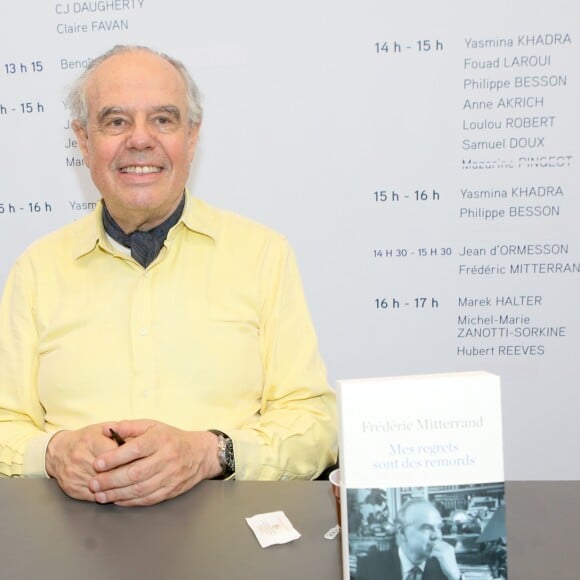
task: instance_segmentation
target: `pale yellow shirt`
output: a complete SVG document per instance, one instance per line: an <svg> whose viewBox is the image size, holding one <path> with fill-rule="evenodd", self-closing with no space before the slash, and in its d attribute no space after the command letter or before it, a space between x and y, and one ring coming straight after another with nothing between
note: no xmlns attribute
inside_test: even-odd
<svg viewBox="0 0 580 580"><path fill-rule="evenodd" d="M102 228L100 203L95 212L33 244L17 261L10 273L0 307L0 475L46 476L44 461L47 444L53 432L111 420L151 418L188 430L220 429L233 437L237 479L313 478L336 458L336 415L334 391L328 386L293 253L283 237L240 216L217 210L188 195L182 219L170 232L158 258L146 269L112 246Z"/></svg>

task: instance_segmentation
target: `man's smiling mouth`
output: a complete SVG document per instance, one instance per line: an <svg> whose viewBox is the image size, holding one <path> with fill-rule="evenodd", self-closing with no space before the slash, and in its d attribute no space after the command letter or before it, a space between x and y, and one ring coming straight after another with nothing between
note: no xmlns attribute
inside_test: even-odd
<svg viewBox="0 0 580 580"><path fill-rule="evenodd" d="M145 174L161 172L162 168L156 166L129 166L123 167L120 171L124 173Z"/></svg>

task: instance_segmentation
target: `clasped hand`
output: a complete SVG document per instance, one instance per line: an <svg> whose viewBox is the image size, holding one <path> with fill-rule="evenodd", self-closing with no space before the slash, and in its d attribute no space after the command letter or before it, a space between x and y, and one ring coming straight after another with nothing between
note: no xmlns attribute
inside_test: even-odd
<svg viewBox="0 0 580 580"><path fill-rule="evenodd" d="M50 441L46 456L46 467L48 474L56 479L64 492L74 498L103 503L113 503L123 506L152 505L181 494L203 480L217 476L221 471L217 457L217 437L208 431L184 431L160 422L144 419L92 425L78 430L58 432ZM120 446L109 436L111 427L127 442Z"/></svg>

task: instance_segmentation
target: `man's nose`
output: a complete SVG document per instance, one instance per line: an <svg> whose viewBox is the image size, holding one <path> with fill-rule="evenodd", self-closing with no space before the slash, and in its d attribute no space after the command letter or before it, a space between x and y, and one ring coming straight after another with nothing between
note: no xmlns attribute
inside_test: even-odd
<svg viewBox="0 0 580 580"><path fill-rule="evenodd" d="M141 150L153 147L154 145L154 137L152 127L145 121L136 120L134 123L129 134L127 141L127 147Z"/></svg>
<svg viewBox="0 0 580 580"><path fill-rule="evenodd" d="M431 537L432 540L440 540L442 537L442 533L440 529L436 528L437 529L432 530Z"/></svg>

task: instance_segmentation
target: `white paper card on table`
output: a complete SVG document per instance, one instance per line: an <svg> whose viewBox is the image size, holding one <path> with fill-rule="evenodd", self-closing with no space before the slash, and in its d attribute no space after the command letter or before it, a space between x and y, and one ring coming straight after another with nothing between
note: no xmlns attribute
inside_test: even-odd
<svg viewBox="0 0 580 580"><path fill-rule="evenodd" d="M287 543L301 537L301 535L293 526L283 511L279 511L259 514L246 518L247 523L253 531L262 548L277 544Z"/></svg>
<svg viewBox="0 0 580 580"><path fill-rule="evenodd" d="M399 536L398 514L408 501L428 503L440 513L442 540L453 546L462 577L470 577L475 565L482 579L491 579L498 569L507 571L505 515L505 496L500 381L499 376L484 372L459 372L443 374L406 376L338 381L340 420L341 508L344 579L373 577L372 569L385 568L385 562L399 562L397 552L406 535Z"/></svg>

